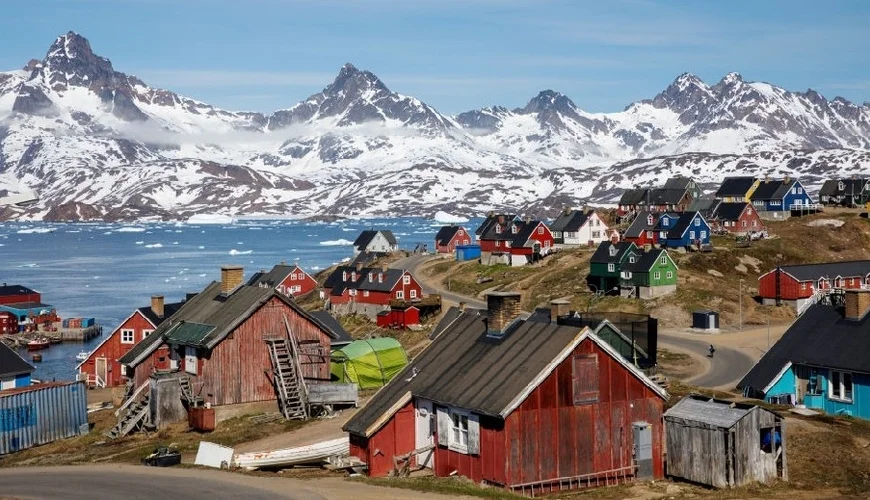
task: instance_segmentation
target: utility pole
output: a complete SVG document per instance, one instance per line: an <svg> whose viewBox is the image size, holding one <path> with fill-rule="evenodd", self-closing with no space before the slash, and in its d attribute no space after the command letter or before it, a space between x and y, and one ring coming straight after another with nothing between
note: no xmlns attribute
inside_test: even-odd
<svg viewBox="0 0 870 500"><path fill-rule="evenodd" d="M739 281L738 307L739 313L739 325L737 329L742 330L742 287L744 279L741 278Z"/></svg>

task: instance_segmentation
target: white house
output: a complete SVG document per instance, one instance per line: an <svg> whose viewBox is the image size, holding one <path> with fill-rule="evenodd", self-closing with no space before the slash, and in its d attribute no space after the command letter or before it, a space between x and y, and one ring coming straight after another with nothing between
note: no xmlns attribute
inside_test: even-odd
<svg viewBox="0 0 870 500"><path fill-rule="evenodd" d="M550 226L556 244L573 245L583 245L596 244L610 239L610 232L608 227L601 219L595 210L585 211L566 208Z"/></svg>
<svg viewBox="0 0 870 500"><path fill-rule="evenodd" d="M353 243L354 249L354 257L363 252L372 253L390 253L398 250L399 246L396 238L390 230L372 230L364 230Z"/></svg>

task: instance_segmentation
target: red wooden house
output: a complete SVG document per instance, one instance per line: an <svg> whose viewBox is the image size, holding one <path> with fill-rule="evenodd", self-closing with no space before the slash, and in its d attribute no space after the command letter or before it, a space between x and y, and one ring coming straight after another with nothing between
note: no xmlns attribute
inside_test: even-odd
<svg viewBox="0 0 870 500"><path fill-rule="evenodd" d="M778 305L784 301L798 308L813 297L816 292L834 289L851 289L870 288L870 260L781 266L759 277L759 295L765 305Z"/></svg>
<svg viewBox="0 0 870 500"><path fill-rule="evenodd" d="M408 304L401 306L393 306L389 309L378 313L376 320L377 325L382 328L406 328L411 325L420 325L420 311L418 307Z"/></svg>
<svg viewBox="0 0 870 500"><path fill-rule="evenodd" d="M735 203L721 202L713 212L710 218L712 228L719 229L723 229L731 234L742 235L755 231L759 232L765 230L765 224L751 204L747 202L733 202Z"/></svg>
<svg viewBox="0 0 870 500"><path fill-rule="evenodd" d="M123 356L119 360L137 388L148 382L153 372L180 372L190 377L192 393L214 406L277 400L270 373L272 366L268 340L274 337L286 338L293 334L297 344L304 345L307 354L300 356L302 375L312 382L327 382L330 378L328 357L331 341L337 335L290 299L273 288L245 285L243 279L243 269L239 266L223 266L220 281L214 282L188 301L170 318ZM289 334L284 322L289 324Z"/></svg>
<svg viewBox="0 0 870 500"><path fill-rule="evenodd" d="M450 253L454 252L457 245L468 245L472 243L472 237L464 227L451 225L440 228L435 238L436 253Z"/></svg>
<svg viewBox="0 0 870 500"><path fill-rule="evenodd" d="M180 302L166 304L163 296L152 296L150 307L138 308L127 318L90 353L89 357L80 363L77 367L78 373L87 374L87 384L92 387L112 387L124 385L126 381L118 360L138 343L150 335L166 319L176 312L185 302Z"/></svg>
<svg viewBox="0 0 870 500"><path fill-rule="evenodd" d="M463 311L425 350L346 423L343 429L350 434L350 454L367 463L370 476L386 476L394 467L394 457L417 451L410 459L414 466L430 468L437 477L459 475L522 493L534 494L636 478L639 470L647 470L650 477L663 477L663 404L668 394L588 328L519 320L520 294L502 292L487 295L488 308L482 316L475 311Z"/></svg>
<svg viewBox="0 0 870 500"><path fill-rule="evenodd" d="M535 262L548 255L554 246L555 240L551 231L542 221L526 219L527 220L510 219L506 216L496 216L484 229L479 238L481 249L481 263L488 264L509 264L513 266L520 266Z"/></svg>
<svg viewBox="0 0 870 500"><path fill-rule="evenodd" d="M248 284L252 286L273 287L282 294L293 297L297 297L309 293L317 288L317 281L297 265L287 265L283 263L275 266L268 272L262 271L253 275Z"/></svg>
<svg viewBox="0 0 870 500"><path fill-rule="evenodd" d="M383 268L369 268L359 265L355 266L338 266L324 283L324 297L332 304L342 304L355 303L385 306L389 304L391 300L398 300L411 301L421 299L423 295L422 287L412 275L406 270Z"/></svg>
<svg viewBox="0 0 870 500"><path fill-rule="evenodd" d="M648 211L643 211L638 213L633 221L623 235L623 240L627 242L631 242L641 248L648 244L654 246L658 245L659 241L659 233L656 229L658 221L658 215Z"/></svg>
<svg viewBox="0 0 870 500"><path fill-rule="evenodd" d="M27 303L41 303L41 297L40 293L26 287L19 285L8 285L4 282L0 288L0 305Z"/></svg>

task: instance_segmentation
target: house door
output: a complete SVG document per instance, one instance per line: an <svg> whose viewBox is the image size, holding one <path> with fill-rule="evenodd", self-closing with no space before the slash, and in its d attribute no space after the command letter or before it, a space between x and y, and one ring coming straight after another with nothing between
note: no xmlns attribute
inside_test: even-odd
<svg viewBox="0 0 870 500"><path fill-rule="evenodd" d="M653 466L652 443L652 426L646 422L634 422L632 426L633 432L633 450L634 458L637 468L637 479L651 479L654 473Z"/></svg>
<svg viewBox="0 0 870 500"><path fill-rule="evenodd" d="M415 423L415 450L430 445L434 445L434 433L435 427L434 423L435 415L432 401L420 400L416 400ZM416 458L418 466L422 467L433 468L434 464L434 449L418 454Z"/></svg>
<svg viewBox="0 0 870 500"><path fill-rule="evenodd" d="M103 387L107 386L107 375L108 367L107 358L103 357L95 358L95 374L97 378L97 385Z"/></svg>

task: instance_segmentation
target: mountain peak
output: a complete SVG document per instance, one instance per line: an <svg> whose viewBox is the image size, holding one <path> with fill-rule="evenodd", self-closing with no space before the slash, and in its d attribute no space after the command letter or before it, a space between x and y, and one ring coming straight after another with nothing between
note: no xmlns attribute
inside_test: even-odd
<svg viewBox="0 0 870 500"><path fill-rule="evenodd" d="M67 59L83 58L87 60L96 57L93 52L87 39L74 31L70 31L65 34L58 36L47 52L45 60L51 60L60 58Z"/></svg>
<svg viewBox="0 0 870 500"><path fill-rule="evenodd" d="M368 71L360 70L350 63L346 63L342 67L334 81L324 91L325 94L330 94L343 93L346 95L351 95L358 96L367 90L390 92L387 88L377 76Z"/></svg>
<svg viewBox="0 0 870 500"><path fill-rule="evenodd" d="M686 72L678 76L671 85L671 86L675 87L681 91L685 91L687 89L691 86L696 86L704 88L706 85L700 78L695 75L691 73Z"/></svg>
<svg viewBox="0 0 870 500"><path fill-rule="evenodd" d="M743 77L739 73L735 72L729 72L720 80L719 85L730 85L744 82Z"/></svg>
<svg viewBox="0 0 870 500"><path fill-rule="evenodd" d="M553 110L564 112L572 112L576 110L576 106L570 98L559 92L548 89L542 91L536 96L532 98L522 111L526 113L532 113Z"/></svg>

